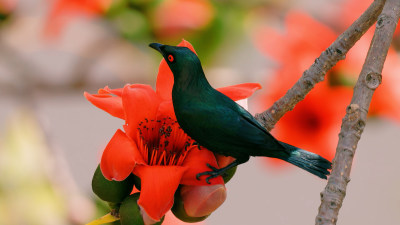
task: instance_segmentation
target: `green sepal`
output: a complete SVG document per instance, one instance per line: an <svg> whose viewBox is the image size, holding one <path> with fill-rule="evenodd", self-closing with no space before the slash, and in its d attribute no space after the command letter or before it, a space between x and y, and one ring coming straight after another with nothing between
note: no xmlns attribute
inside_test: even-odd
<svg viewBox="0 0 400 225"><path fill-rule="evenodd" d="M144 225L144 222L141 214L140 209L137 203L138 200L140 195L139 193L135 193L135 194L129 196L125 198L120 207L119 211L120 221L121 225ZM165 216L163 217L162 217L160 221L154 224L155 225L161 225L164 220Z"/></svg>
<svg viewBox="0 0 400 225"><path fill-rule="evenodd" d="M225 184L229 182L236 172L237 168L237 166L236 166L232 168L231 168L221 175L223 179Z"/></svg>
<svg viewBox="0 0 400 225"><path fill-rule="evenodd" d="M174 204L172 208L171 209L172 213L179 219L184 222L190 223L194 223L202 221L206 219L209 215L208 215L201 217L192 217L188 215L187 214L184 208L184 204L180 194L180 189L178 189L175 194L174 197Z"/></svg>
<svg viewBox="0 0 400 225"><path fill-rule="evenodd" d="M118 210L120 206L121 203L107 202L107 203L109 206L111 210Z"/></svg>
<svg viewBox="0 0 400 225"><path fill-rule="evenodd" d="M135 185L136 189L140 191L141 189L141 181L140 177L134 175L133 178Z"/></svg>
<svg viewBox="0 0 400 225"><path fill-rule="evenodd" d="M100 166L98 166L94 174L92 181L92 189L95 194L101 199L108 202L117 203L121 202L132 192L134 184L134 175L132 174L122 181L110 181L106 179L103 175L101 171Z"/></svg>

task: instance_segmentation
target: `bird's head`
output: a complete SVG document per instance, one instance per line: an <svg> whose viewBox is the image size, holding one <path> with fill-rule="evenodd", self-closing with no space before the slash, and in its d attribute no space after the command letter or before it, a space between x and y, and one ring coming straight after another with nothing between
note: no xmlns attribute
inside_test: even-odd
<svg viewBox="0 0 400 225"><path fill-rule="evenodd" d="M151 43L149 46L154 49L161 53L164 58L168 64L170 68L173 73L175 81L178 79L182 79L187 80L195 77L195 74L199 73L203 74L203 72L200 61L195 53L190 50L189 48L185 47L173 46L165 45L157 43Z"/></svg>

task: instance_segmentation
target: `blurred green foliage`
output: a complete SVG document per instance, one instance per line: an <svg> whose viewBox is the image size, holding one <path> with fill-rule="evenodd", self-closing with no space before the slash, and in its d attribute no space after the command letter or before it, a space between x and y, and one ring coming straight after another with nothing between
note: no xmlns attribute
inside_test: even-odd
<svg viewBox="0 0 400 225"><path fill-rule="evenodd" d="M151 41L160 42L175 45L183 38L187 40L196 46L196 50L204 63L212 61L212 57L216 50L226 42L233 44L243 39L245 32L243 32L245 19L249 13L261 6L265 7L269 5L274 5L272 0L266 1L257 0L249 1L238 1L234 0L216 1L201 0L193 1L198 4L189 9L200 9L192 11L193 17L190 13L180 16L173 16L182 13L178 6L183 3L178 0L119 0L113 2L109 9L105 13L104 17L120 35L135 44L147 45ZM166 21L160 21L159 16L161 9L167 9L175 12L161 12L171 16L171 20ZM177 20L187 20L188 25ZM169 29L164 29L159 26L165 26ZM168 4L173 6L163 6ZM191 21L194 24L190 25Z"/></svg>

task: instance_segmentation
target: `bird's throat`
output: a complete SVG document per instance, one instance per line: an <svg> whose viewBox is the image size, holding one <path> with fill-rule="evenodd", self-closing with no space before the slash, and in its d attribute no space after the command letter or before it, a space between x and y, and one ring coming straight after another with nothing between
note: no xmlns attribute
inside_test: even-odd
<svg viewBox="0 0 400 225"><path fill-rule="evenodd" d="M199 72L195 71L183 71L178 74L174 74L174 83L173 88L177 91L186 91L184 92L190 91L188 92L200 91L202 92L207 89L212 88L208 82L203 72L201 71Z"/></svg>

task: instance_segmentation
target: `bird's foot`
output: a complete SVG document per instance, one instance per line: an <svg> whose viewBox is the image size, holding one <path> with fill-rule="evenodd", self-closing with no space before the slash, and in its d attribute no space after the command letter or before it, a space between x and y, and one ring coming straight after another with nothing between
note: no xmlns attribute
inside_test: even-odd
<svg viewBox="0 0 400 225"><path fill-rule="evenodd" d="M206 179L206 181L209 185L210 183L210 181L209 180L219 176L223 174L225 172L224 168L220 169L218 169L214 167L209 164L206 165L213 171L208 171L200 173L197 174L196 177L199 181L200 179L200 177L205 175L209 175Z"/></svg>
<svg viewBox="0 0 400 225"><path fill-rule="evenodd" d="M193 142L193 145L197 145L197 147L200 151L201 149L201 145L197 142Z"/></svg>

